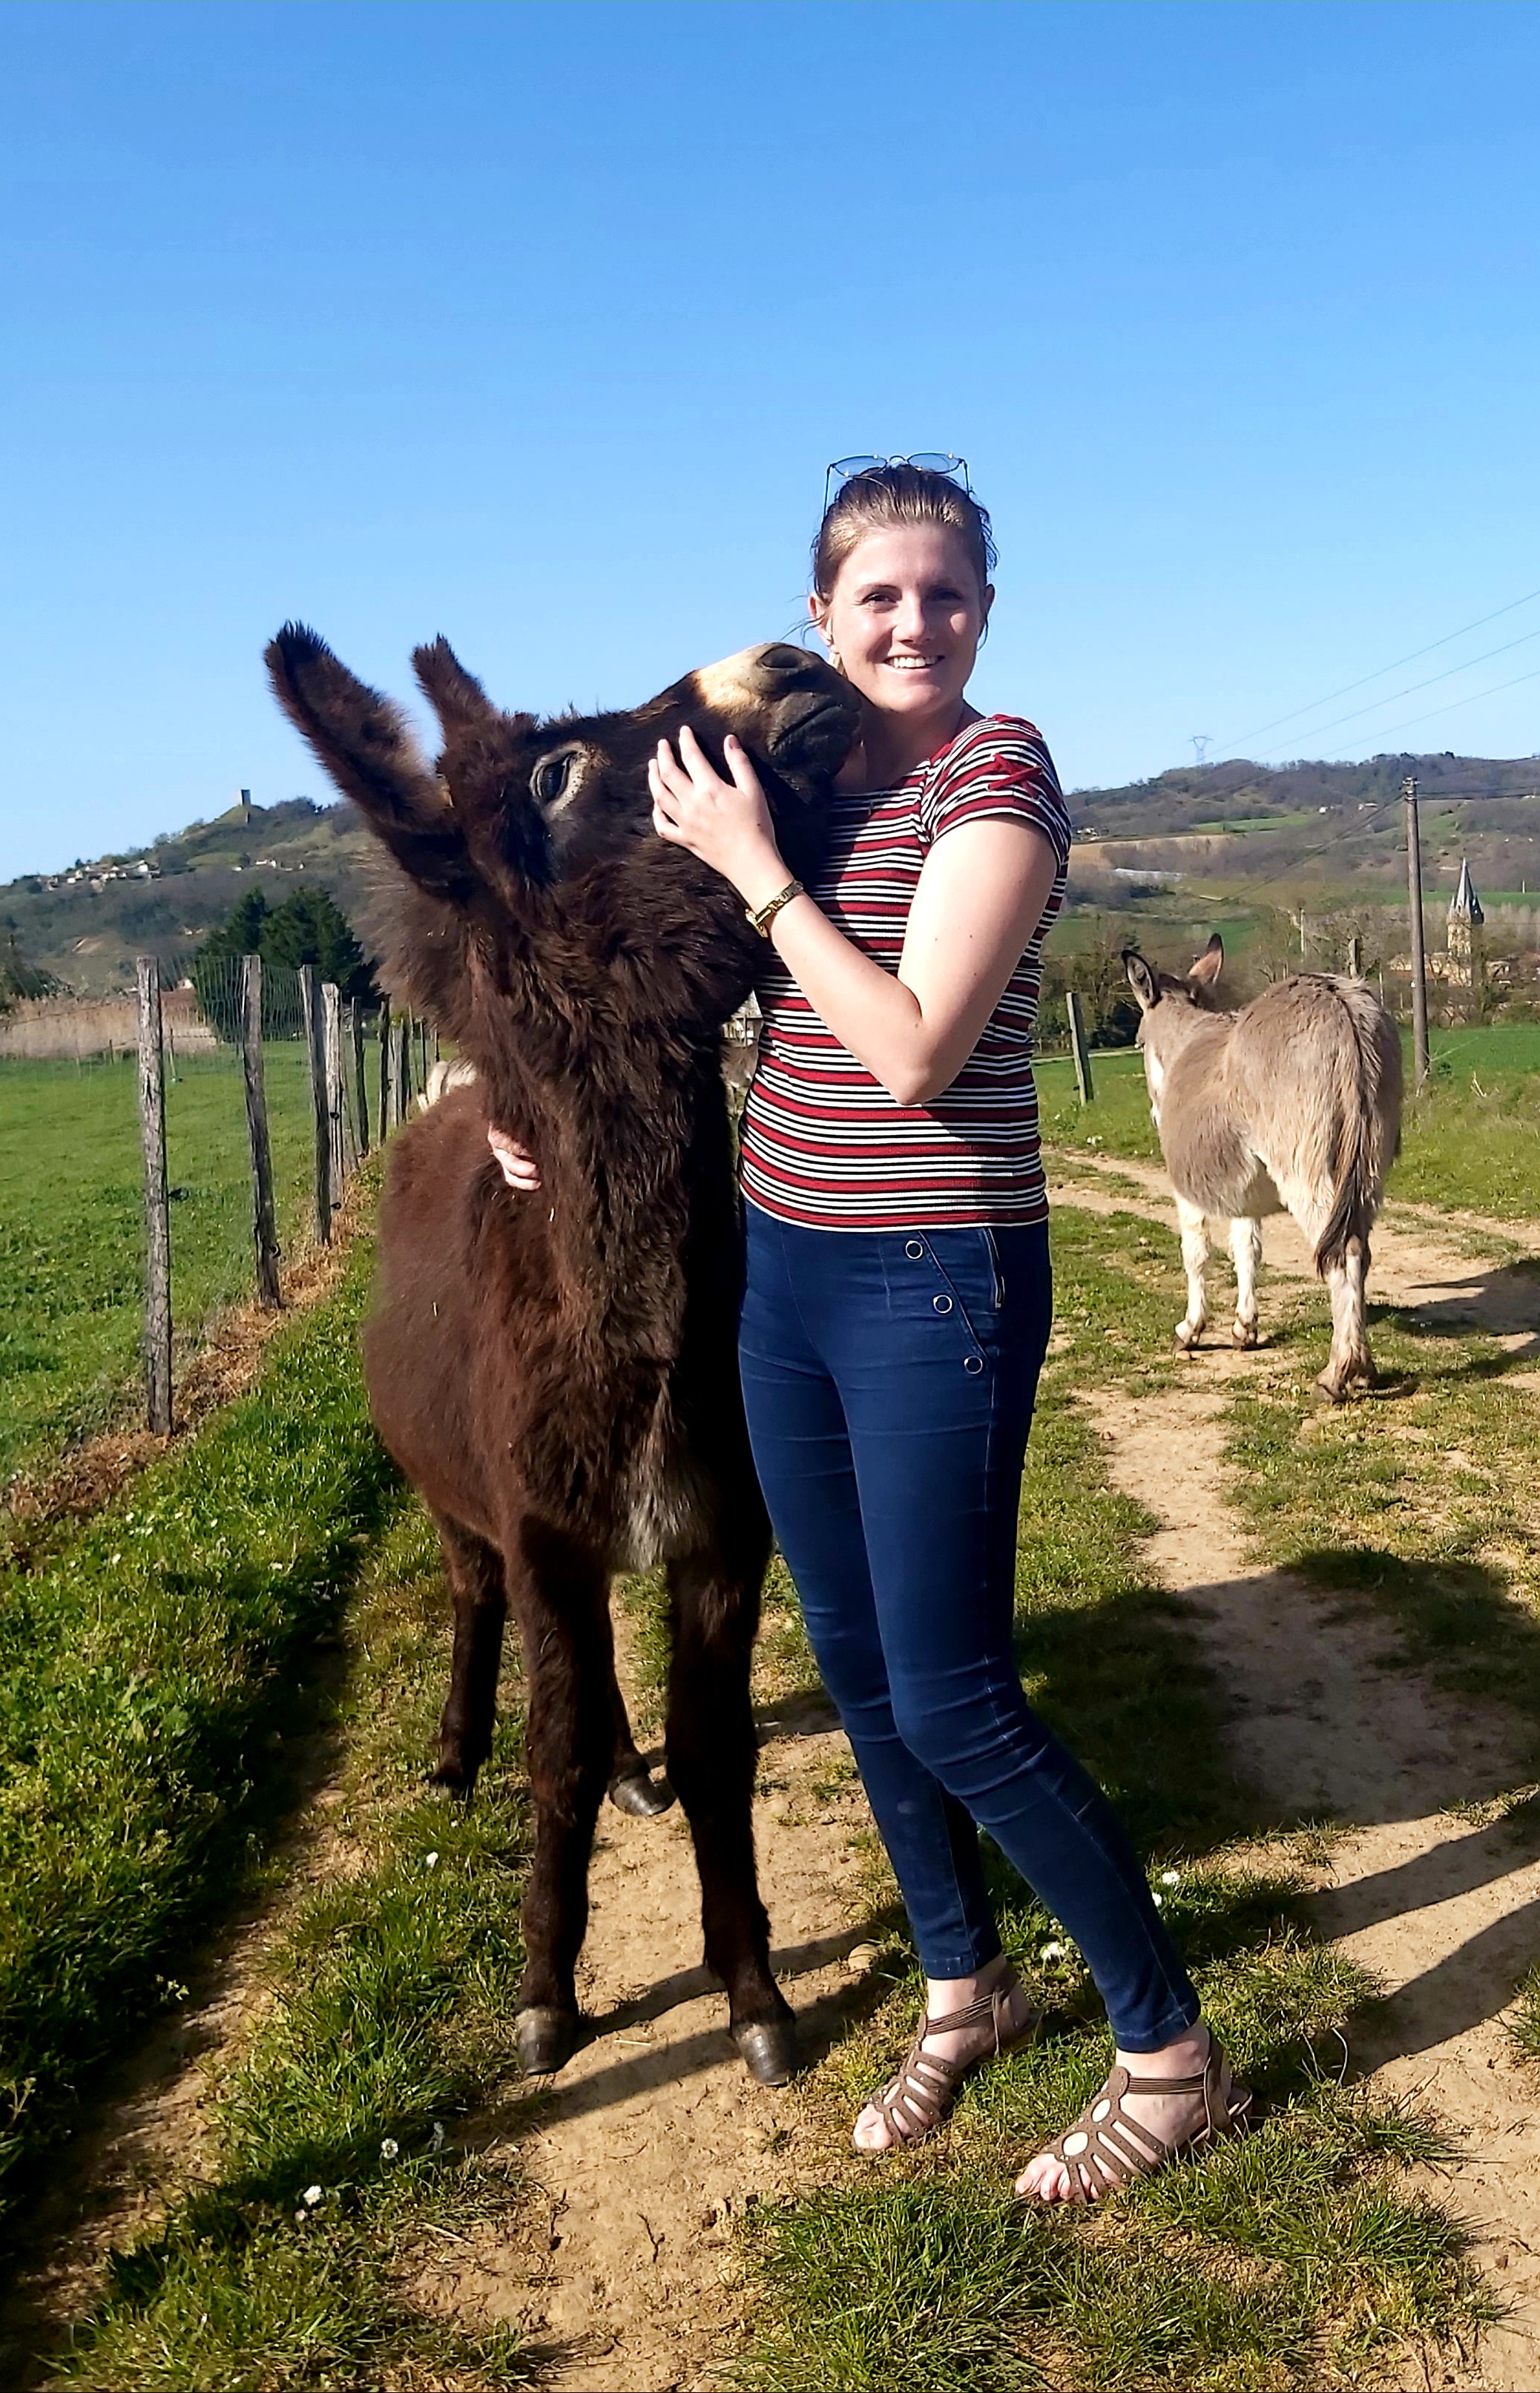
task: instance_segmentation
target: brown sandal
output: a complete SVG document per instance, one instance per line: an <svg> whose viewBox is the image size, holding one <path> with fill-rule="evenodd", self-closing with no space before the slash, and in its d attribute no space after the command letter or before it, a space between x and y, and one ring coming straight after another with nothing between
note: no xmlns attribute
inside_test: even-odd
<svg viewBox="0 0 1540 2393"><path fill-rule="evenodd" d="M1243 2135L1255 2124L1256 2099L1253 2090L1235 2081L1220 2048L1210 2031L1208 2060L1201 2073L1173 2078L1135 2077L1118 2064L1068 2129L1044 2148L1046 2154L1064 2165L1071 2181L1070 2202L1083 2204L1153 2174L1177 2158L1189 2156L1227 2137ZM1204 2096L1204 2124L1170 2144L1122 2109L1124 2096L1129 2094Z"/></svg>
<svg viewBox="0 0 1540 2393"><path fill-rule="evenodd" d="M1013 2030L1005 2025L1005 2006L1021 1986L1013 1973L1008 1973L994 1989L956 2012L923 2020L895 2078L869 2102L887 2128L890 2142L882 2151L919 2143L933 2133L948 2115L964 2078L983 2062L1032 2043L1040 2030L1041 2014L1031 2012L1025 2024ZM987 2024L993 2025L994 2046L969 2059L954 2060L923 2050L924 2040L930 2034Z"/></svg>

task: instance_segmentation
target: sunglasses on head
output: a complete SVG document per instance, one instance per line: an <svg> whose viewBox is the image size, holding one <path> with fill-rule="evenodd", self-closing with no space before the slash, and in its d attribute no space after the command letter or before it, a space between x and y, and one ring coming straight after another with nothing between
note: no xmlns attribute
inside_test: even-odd
<svg viewBox="0 0 1540 2393"><path fill-rule="evenodd" d="M826 471L824 511L827 515L835 489L848 481L894 466L907 465L954 479L971 496L971 486L966 460L949 452L919 452L908 455L868 455L848 457L830 463Z"/></svg>

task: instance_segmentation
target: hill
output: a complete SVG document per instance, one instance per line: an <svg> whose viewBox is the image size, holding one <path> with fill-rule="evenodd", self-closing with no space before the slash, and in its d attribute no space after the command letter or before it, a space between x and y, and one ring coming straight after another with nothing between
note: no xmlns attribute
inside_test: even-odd
<svg viewBox="0 0 1540 2393"><path fill-rule="evenodd" d="M1143 782L1071 793L1077 843L1070 908L1126 906L1141 880L1185 891L1196 921L1213 915L1212 896L1241 912L1306 903L1370 906L1403 903L1402 777L1415 773L1421 790L1425 879L1432 904L1468 855L1482 898L1540 892L1540 758L1493 760L1443 754L1379 756L1365 764L1299 763L1271 768L1242 760L1171 770ZM239 808L140 849L0 885L0 947L14 942L26 964L88 996L130 986L135 954L154 951L178 974L192 949L254 884L277 906L303 878L325 887L354 923L368 951L371 899L380 870L374 843L351 808L298 799L271 807Z"/></svg>
<svg viewBox="0 0 1540 2393"><path fill-rule="evenodd" d="M358 929L367 949L370 899L379 873L375 843L348 805L320 806L303 797L270 807L236 807L218 818L156 840L149 848L99 857L50 875L29 875L0 887L0 942L12 937L30 966L51 974L82 995L106 994L132 984L134 956L156 952L174 977L179 975L192 950L254 884L275 908L297 887L314 883L326 889Z"/></svg>
<svg viewBox="0 0 1540 2393"><path fill-rule="evenodd" d="M1419 783L1425 878L1430 896L1447 876L1452 890L1461 857L1468 856L1479 888L1497 894L1540 891L1540 758L1493 760L1444 754L1383 755L1362 764L1303 762L1270 768L1243 760L1169 771L1145 782L1072 793L1080 876L1138 869L1273 896L1338 894L1360 902L1395 902L1405 886L1402 778L1412 774Z"/></svg>

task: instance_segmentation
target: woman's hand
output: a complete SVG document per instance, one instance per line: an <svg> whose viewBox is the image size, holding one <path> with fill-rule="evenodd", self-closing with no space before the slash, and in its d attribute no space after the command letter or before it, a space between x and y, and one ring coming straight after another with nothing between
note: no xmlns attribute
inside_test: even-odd
<svg viewBox="0 0 1540 2393"><path fill-rule="evenodd" d="M688 725L680 731L678 758L666 739L660 742L647 767L655 829L659 837L684 847L723 875L752 909L763 905L785 886L789 874L778 851L769 810L749 756L738 740L730 734L724 743L728 779L716 773Z"/></svg>
<svg viewBox="0 0 1540 2393"><path fill-rule="evenodd" d="M489 1124L487 1134L488 1144L508 1186L518 1195L537 1192L542 1184L538 1169L532 1157L506 1133Z"/></svg>

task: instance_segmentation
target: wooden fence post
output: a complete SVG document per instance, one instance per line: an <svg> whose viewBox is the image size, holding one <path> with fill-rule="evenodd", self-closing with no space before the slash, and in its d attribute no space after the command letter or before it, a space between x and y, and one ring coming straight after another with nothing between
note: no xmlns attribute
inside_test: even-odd
<svg viewBox="0 0 1540 2393"><path fill-rule="evenodd" d="M323 1057L325 1082L330 1184L333 1205L340 1200L346 1175L343 1074L341 998L338 985L324 982L320 988Z"/></svg>
<svg viewBox="0 0 1540 2393"><path fill-rule="evenodd" d="M361 1160L370 1151L369 1110L362 1014L359 1000L354 1000L349 1002L347 1027L353 1084L356 1093L356 1132L358 1159Z"/></svg>
<svg viewBox="0 0 1540 2393"><path fill-rule="evenodd" d="M304 963L298 970L312 1103L315 1177L315 1230L319 1241L329 1244L331 1233L332 1192L330 1166L330 1127L327 1100L322 1009L318 1000L314 967Z"/></svg>
<svg viewBox="0 0 1540 2393"><path fill-rule="evenodd" d="M258 1302L265 1309L279 1309L281 1303L270 1145L266 1105L263 1040L262 960L253 953L241 958L241 980L236 1019L243 1075L254 1185L254 1234Z"/></svg>
<svg viewBox="0 0 1540 2393"><path fill-rule="evenodd" d="M159 967L155 956L137 958L138 1092L144 1173L145 1230L144 1350L148 1427L156 1433L168 1433L172 1426L170 1256Z"/></svg>
<svg viewBox="0 0 1540 2393"><path fill-rule="evenodd" d="M379 1047L379 1144L384 1144L391 1130L390 1102L390 1018L388 1003L383 1000L379 1009L377 1029Z"/></svg>
<svg viewBox="0 0 1540 2393"><path fill-rule="evenodd" d="M395 1026L393 1075L395 1094L395 1124L399 1128L410 1117L411 1096L411 1017L406 1013L398 1018Z"/></svg>
<svg viewBox="0 0 1540 2393"><path fill-rule="evenodd" d="M1079 1099L1084 1105L1093 1102L1093 1084L1089 1052L1078 994L1071 988L1066 994L1066 1003L1072 1049Z"/></svg>

